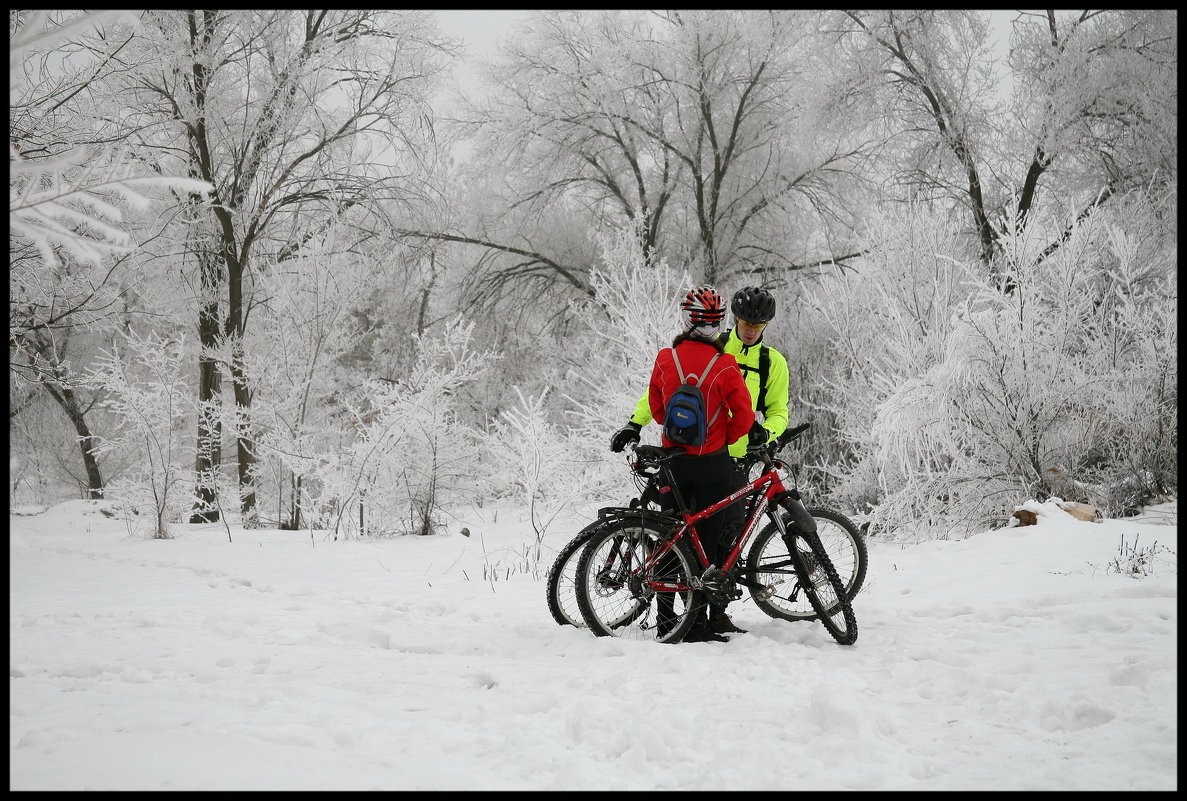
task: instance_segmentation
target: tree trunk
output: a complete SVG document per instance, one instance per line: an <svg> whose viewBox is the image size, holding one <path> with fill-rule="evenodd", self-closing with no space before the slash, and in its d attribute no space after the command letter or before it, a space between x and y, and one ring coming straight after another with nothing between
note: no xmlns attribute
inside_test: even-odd
<svg viewBox="0 0 1187 801"><path fill-rule="evenodd" d="M85 418L85 414L72 390L67 387L55 387L45 384L46 389L63 410L74 427L78 437L78 443L87 476L87 494L90 499L101 499L104 494L104 484L96 457L92 451L95 445L94 439Z"/></svg>
<svg viewBox="0 0 1187 801"><path fill-rule="evenodd" d="M197 495L190 520L191 524L219 521L217 486L213 481L214 474L221 466L221 424L217 412L221 383L221 374L217 364L210 354L217 345L220 337L219 308L216 294L220 286L216 262L206 254L200 254L203 290L206 300L199 312L198 327L202 352L199 358L199 386L198 390L199 410L195 469L198 480Z"/></svg>
<svg viewBox="0 0 1187 801"><path fill-rule="evenodd" d="M301 506L300 502L301 498L302 480L300 476L294 475L292 483L291 516L291 524L292 530L299 530L303 522L301 512Z"/></svg>
<svg viewBox="0 0 1187 801"><path fill-rule="evenodd" d="M257 500L255 486L254 466L256 461L254 443L251 437L251 394L246 375L243 340L246 313L244 308L243 283L246 262L237 247L233 218L225 209L216 209L215 213L221 224L221 260L225 263L228 295L227 316L223 332L231 346L231 362L230 369L233 396L236 408L236 428L235 435L241 512L245 524L250 525L258 521ZM243 253L247 251L248 245L244 244Z"/></svg>
<svg viewBox="0 0 1187 801"><path fill-rule="evenodd" d="M213 480L216 473L221 467L221 425L216 406L221 378L214 360L202 355L199 360L199 392L200 410L198 419L197 446L195 470L198 481L195 501L189 523L193 524L219 521L220 517L218 506L217 486Z"/></svg>
<svg viewBox="0 0 1187 801"><path fill-rule="evenodd" d="M254 442L250 435L251 421L251 394L248 386L243 364L244 358L242 340L237 338L233 344L233 355L231 371L237 421L235 437L240 491L240 507L245 523L254 523L258 519L257 500L255 485L254 467L256 460Z"/></svg>
<svg viewBox="0 0 1187 801"><path fill-rule="evenodd" d="M283 501L283 491L279 493L281 497L280 507L278 508L279 526L281 530L299 530L302 523L300 501L302 480L300 476L290 471L290 499L287 516L284 514ZM283 487L283 482L281 482L281 490Z"/></svg>

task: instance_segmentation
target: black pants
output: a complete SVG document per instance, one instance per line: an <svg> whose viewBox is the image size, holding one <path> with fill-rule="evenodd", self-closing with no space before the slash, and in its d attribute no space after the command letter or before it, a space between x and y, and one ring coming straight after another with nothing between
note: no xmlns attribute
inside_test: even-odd
<svg viewBox="0 0 1187 801"><path fill-rule="evenodd" d="M687 509L691 512L697 512L725 498L742 485L739 473L735 469L733 460L726 450L704 456L684 456L673 459L669 463L675 484ZM697 531L710 563L719 566L728 555L728 547L732 542L742 521L745 503L737 502L697 523ZM674 504L669 499L665 507L674 511ZM671 496L665 495L665 501Z"/></svg>
<svg viewBox="0 0 1187 801"><path fill-rule="evenodd" d="M723 450L704 456L682 456L672 459L669 464L676 487L687 509L691 512L699 511L723 499L742 486L743 479L727 451ZM744 502L737 502L697 523L697 531L710 563L717 566L722 564L743 520ZM713 605L713 612L724 610L725 605ZM668 509L674 509L674 504L668 501ZM697 616L703 620L704 610Z"/></svg>

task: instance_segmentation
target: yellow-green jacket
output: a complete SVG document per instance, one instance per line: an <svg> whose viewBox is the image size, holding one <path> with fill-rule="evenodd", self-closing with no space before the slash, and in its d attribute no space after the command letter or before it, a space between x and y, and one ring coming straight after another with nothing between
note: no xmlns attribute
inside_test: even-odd
<svg viewBox="0 0 1187 801"><path fill-rule="evenodd" d="M772 438L781 435L788 426L789 372L785 357L772 347L764 345L761 341L750 347L745 346L734 330L730 328L724 347L725 353L733 355L742 372L756 412L762 414L762 423ZM638 402L630 420L643 427L653 419L650 408L648 394L646 390ZM765 349L768 361L764 402L765 409L759 408L758 403L761 392L760 377L762 353ZM745 454L749 439L744 436L729 446L729 454L737 458Z"/></svg>

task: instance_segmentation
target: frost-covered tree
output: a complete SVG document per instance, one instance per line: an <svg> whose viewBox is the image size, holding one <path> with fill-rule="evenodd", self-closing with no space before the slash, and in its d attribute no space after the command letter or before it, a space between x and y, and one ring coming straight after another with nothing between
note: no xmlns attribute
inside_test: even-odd
<svg viewBox="0 0 1187 801"><path fill-rule="evenodd" d="M148 193L164 190L201 192L209 187L203 182L148 173L128 157L125 146L105 144L106 131L94 109L95 89L110 64L79 59L79 51L100 37L104 26L126 19L129 12L85 12L11 11L10 16L10 236L35 247L40 259L21 259L22 267L40 264L53 269L64 260L98 266L129 250L133 240L124 226L126 208L141 213L152 203Z"/></svg>
<svg viewBox="0 0 1187 801"><path fill-rule="evenodd" d="M961 258L958 237L918 206L887 216L871 228L872 256L859 281L830 286L814 297L833 341L834 374L822 377L853 457L836 470L844 476L834 496L869 514L876 531L917 526L968 532L1003 523L1012 507L1033 496L1084 499L1115 515L1136 502L1128 488L1174 485L1176 478L1167 463L1177 444L1173 360L1159 351L1175 342L1174 250L1155 236L1138 257L1139 221L1152 219L1139 194L1122 215L1105 211L1080 222L1062 248L1040 261L1053 222L1033 214L1026 229L1002 238L1002 256L1017 279L1017 291L1004 294L976 259ZM1119 458L1121 450L1138 459Z"/></svg>
<svg viewBox="0 0 1187 801"><path fill-rule="evenodd" d="M603 238L603 259L591 277L595 290L595 299L573 307L581 322L577 342L573 345L566 382L558 394L566 401L565 421L573 430L597 443L597 450L603 449L610 433L623 425L647 386L657 352L670 344L680 327L679 298L691 285L687 272L671 267L663 260L650 265L644 263L638 244L639 228L608 232Z"/></svg>
<svg viewBox="0 0 1187 801"><path fill-rule="evenodd" d="M931 201L965 211L971 249L1010 291L1014 281L999 262L1001 231L1026 224L1026 218L1045 203L1073 196L1077 203L1036 256L1046 257L1066 240L1075 224L1116 193L1173 181L1177 151L1177 12L1166 10L1047 11L1019 13L1013 24L1008 78L1005 66L994 61L988 13L969 10L839 11L847 57L877 77L868 96L885 118L884 172L893 198Z"/></svg>
<svg viewBox="0 0 1187 801"><path fill-rule="evenodd" d="M301 478L276 454L329 452L340 448L352 438L343 405L353 386L361 385L369 363L357 370L351 358L363 339L374 334L373 326L361 312L375 288L377 277L389 268L385 253L368 252L354 244L354 230L344 220L285 260L257 266L257 285L262 299L255 311L256 323L248 335L247 348L254 356L248 375L257 394L254 424L260 449L259 467L274 477L260 489L275 498L281 528L301 529Z"/></svg>
<svg viewBox="0 0 1187 801"><path fill-rule="evenodd" d="M105 483L94 448L93 413L96 397L80 378L80 363L93 351L95 331L120 324L132 280L126 261L138 242L128 226L170 191L201 194L210 187L202 182L145 169L104 120L99 100L115 66L110 61L91 58L91 50L110 27L136 22L128 12L95 11L81 12L11 11L10 16L10 307L9 323L10 375L15 382L40 388L59 405L75 433L85 472L84 486L90 497L101 497Z"/></svg>
<svg viewBox="0 0 1187 801"><path fill-rule="evenodd" d="M443 46L435 37L427 12L336 10L173 10L145 12L137 35L126 48L104 54L125 68L122 92L111 98L122 121L154 163L167 170L177 167L214 186L210 204L200 204L187 226L193 264L186 269L200 271L198 333L204 350L198 399L205 405L217 400L220 379L214 353L225 349L230 355L228 373L237 416L236 453L242 508L249 521L256 515L253 473L256 451L251 416L252 396L244 341L256 296L254 264L281 260L315 236L321 223L357 206L407 202L422 197L421 173L437 159L428 119L428 100L444 67ZM202 423L198 442L215 437L209 423Z"/></svg>
<svg viewBox="0 0 1187 801"><path fill-rule="evenodd" d="M601 238L602 260L589 276L596 296L590 301L575 302L570 312L577 318L567 334L564 349L548 357L560 369L552 374L553 387L531 396L515 385L516 401L500 412L488 430L483 465L484 483L498 496L515 498L526 507L539 540L553 521L576 506L621 501L631 487L620 460L608 451L609 436L627 420L646 388L657 351L669 345L679 328L679 297L688 287L688 273L670 267L662 259L648 263L645 257L646 222L640 219L633 229L608 230ZM642 433L645 441L658 443L658 427L649 427Z"/></svg>
<svg viewBox="0 0 1187 801"><path fill-rule="evenodd" d="M862 185L858 166L868 145L863 131L845 126L855 113L845 75L834 79L825 40L817 35L818 12L723 11L542 11L500 53L488 71L489 87L472 112L475 149L467 187L482 187L482 204L471 220L458 221L461 231L436 234L488 249L494 255L479 278L493 293L530 282L537 295L541 284L568 288L570 298L591 296L590 271L598 261L596 232L642 224L641 247L646 260L659 258L708 282L729 283L757 273L781 281L787 272L844 258L855 214L840 201Z"/></svg>

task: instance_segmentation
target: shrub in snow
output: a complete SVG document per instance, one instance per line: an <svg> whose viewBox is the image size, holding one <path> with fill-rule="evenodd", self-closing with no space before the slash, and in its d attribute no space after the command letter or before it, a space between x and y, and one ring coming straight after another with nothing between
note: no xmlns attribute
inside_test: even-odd
<svg viewBox="0 0 1187 801"><path fill-rule="evenodd" d="M1107 567L1107 572L1114 572L1129 576L1136 579L1151 575L1154 571L1158 558L1162 553L1174 558L1176 553L1165 546L1158 544L1156 540L1147 546L1139 546L1140 535L1135 535L1132 543L1127 543L1124 535L1122 535L1117 555L1111 560ZM1177 572L1174 568L1175 562L1168 562L1172 567L1172 572Z"/></svg>
<svg viewBox="0 0 1187 801"><path fill-rule="evenodd" d="M516 386L517 404L499 414L485 440L487 451L495 468L492 486L499 487L521 507L526 509L536 540L531 556L533 562L539 561L542 541L553 521L579 498L587 498L591 493L587 464L573 457L581 450L580 436L550 422L546 404L547 390L536 397L525 396Z"/></svg>
<svg viewBox="0 0 1187 801"><path fill-rule="evenodd" d="M346 225L334 225L303 247L294 258L257 265L257 288L268 299L253 311L254 322L246 337L245 349L253 355L248 366L249 382L253 389L252 424L258 449L258 472L262 512L274 501L280 528L302 529L312 521L302 520L303 470L318 454L341 451L355 434L341 407L342 388L357 381L343 362L365 333L365 326L353 312L381 267L365 254L349 252L353 234Z"/></svg>
<svg viewBox="0 0 1187 801"><path fill-rule="evenodd" d="M459 391L497 363L493 353L472 348L473 324L456 320L446 326L439 337L422 336L414 339L415 361L406 377L396 381L367 379L348 406L356 429L347 446L325 454L318 449L305 450L299 441L283 456L303 482L303 513L318 526L327 525L339 536L435 533L444 526L443 511L475 491L472 470L480 437L470 422L459 416Z"/></svg>
<svg viewBox="0 0 1187 801"><path fill-rule="evenodd" d="M193 502L194 475L191 467L193 454L186 428L194 418L194 397L183 377L189 365L183 337L167 338L151 332L143 336L129 330L121 348L114 347L100 356L88 377L87 381L106 392L100 405L115 415L116 427L112 434L100 438L96 451L101 453L117 449L131 449L141 457L121 477L108 483L105 498L118 504L129 524L136 528L147 519L153 538L170 537L169 522L181 519Z"/></svg>
<svg viewBox="0 0 1187 801"><path fill-rule="evenodd" d="M1077 222L1059 248L1049 252L1050 234L1060 221L1031 216L1027 227L1002 239L1007 269L1018 286L1008 293L972 259L961 258L958 235L916 208L878 220L870 232L878 246L859 278L815 297L837 342L838 368L831 379L832 399L854 454L838 494L858 499L878 498L868 518L877 531L910 525L969 532L1000 524L1019 497L1044 498L1059 494L1115 513L1122 448L1147 465L1155 463L1168 483L1174 478L1167 464L1177 432L1175 413L1169 406L1177 373L1169 347L1175 343L1173 262L1166 251L1148 252L1135 262L1132 240L1118 233L1136 224L1101 212ZM1130 280L1136 262L1145 265L1141 281Z"/></svg>

